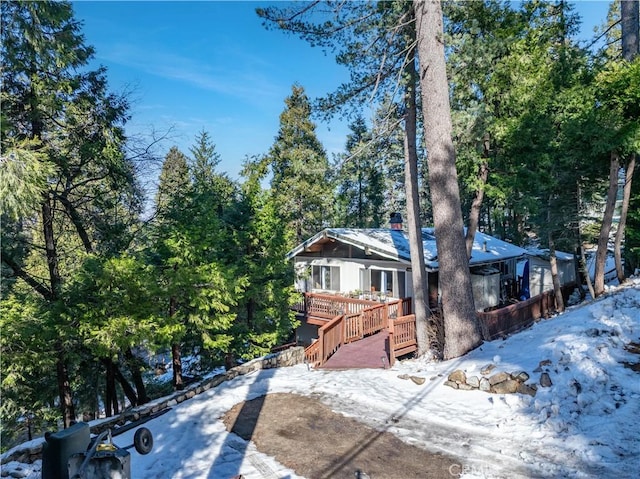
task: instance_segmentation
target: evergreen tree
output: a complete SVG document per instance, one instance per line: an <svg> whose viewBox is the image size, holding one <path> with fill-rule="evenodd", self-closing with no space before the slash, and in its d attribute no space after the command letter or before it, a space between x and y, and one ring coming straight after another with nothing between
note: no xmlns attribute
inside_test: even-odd
<svg viewBox="0 0 640 479"><path fill-rule="evenodd" d="M236 357L247 359L267 353L274 346L291 340L292 333L297 325L291 305L294 297L294 280L293 265L284 259L292 241L293 232L286 227L285 219L280 215L273 199L272 192L263 190L261 185L267 172L262 161L246 161L242 173L246 180L242 184L240 198L229 218L233 227L233 246L236 252L233 264L247 279L242 295L235 310L237 316L232 330L233 340L229 353Z"/></svg>
<svg viewBox="0 0 640 479"><path fill-rule="evenodd" d="M196 139L196 144L191 150L193 158L187 168L187 158L176 148L172 148L165 159L156 200L156 216L153 228L150 254L156 271L158 290L158 328L156 332L156 346L171 348L174 386L178 390L184 388L182 356L205 349L220 360L230 348L233 338L231 331L235 318L235 308L240 300L247 279L232 263L230 258L235 256L229 224L226 220L235 198L235 186L225 175L215 172L215 166L220 162L207 132L201 132Z"/></svg>
<svg viewBox="0 0 640 479"><path fill-rule="evenodd" d="M328 161L324 150L315 133L316 126L311 120L311 106L303 88L294 84L291 95L284 100L286 107L280 116L280 126L277 137L266 158L272 172L271 187L275 204L285 219L288 226L295 233L291 247L316 233L329 224L330 216L330 203L332 196L332 189L329 180Z"/></svg>
<svg viewBox="0 0 640 479"><path fill-rule="evenodd" d="M482 226L491 230L491 217L483 212L494 206L501 196L496 174L495 120L502 90L492 85L496 64L509 53L514 38L523 27L524 21L510 6L501 2L491 0L479 2L444 2L448 73L450 80L452 116L457 166L460 178L461 197L464 215L468 226L466 237L467 252L470 257L474 236L477 229Z"/></svg>
<svg viewBox="0 0 640 479"><path fill-rule="evenodd" d="M27 162L42 162L25 170L35 172L24 184L35 185L23 207L12 211L17 221L3 221L2 238L2 259L4 270L17 280L12 291L2 300L15 301L14 293L37 295L26 303L41 307L40 316L48 319L39 330L42 337L50 339L51 350L25 350L15 365L32 363L31 353L45 364L44 355L55 358L56 363L50 377L57 377L58 401L64 425L68 426L76 417L72 388L76 357L71 353L80 341L77 321L64 313L70 306L66 293L67 280L82 264L84 256L93 253L108 255L115 254L131 240L130 229L140 211L140 193L135 180L135 166L123 153L123 125L127 118L127 103L125 98L108 93L104 68L89 72L86 68L94 49L85 45L70 2L1 2L3 70L1 143L4 156ZM46 186L41 180L47 175Z"/></svg>
<svg viewBox="0 0 640 479"><path fill-rule="evenodd" d="M351 80L318 102L319 110L329 117L338 111L359 111L363 102L389 100L384 104L390 107L386 116L395 115L392 120L404 126L405 201L407 206L407 224L411 252L414 292L413 297L421 355L429 351L439 356L442 348L438 326L431 324L427 303L427 285L423 279L424 265L421 237L420 190L418 182L418 145L417 126L418 122L417 93L418 85L415 73L415 23L412 3L401 1L371 3L365 2L353 2L347 6L340 2L320 2L309 5L280 8L274 7L258 10L258 14L279 28L298 34L313 45L319 45L339 51L336 57L337 62L348 67L351 74Z"/></svg>
<svg viewBox="0 0 640 479"><path fill-rule="evenodd" d="M445 359L461 356L481 343L480 327L475 312L468 261L464 239L461 207L455 162L455 153L452 141L452 128L445 60L442 23L443 19L440 2L415 2L417 51L419 62L419 76L422 89L422 104L425 121L425 141L428 154L429 180L432 198L438 255L440 286L443 306L445 341L443 354Z"/></svg>
<svg viewBox="0 0 640 479"><path fill-rule="evenodd" d="M350 126L352 132L347 138L346 153L340 156L336 181L338 185L337 189L336 206L338 212L335 222L337 226L362 228L371 227L380 227L383 221L384 187L383 169L377 157L371 135L362 117L357 117Z"/></svg>
<svg viewBox="0 0 640 479"><path fill-rule="evenodd" d="M161 223L168 223L179 218L180 214L180 208L185 206L191 189L191 183L187 157L174 145L168 152L163 163L159 179L159 184L155 200L156 210L156 214L159 218Z"/></svg>

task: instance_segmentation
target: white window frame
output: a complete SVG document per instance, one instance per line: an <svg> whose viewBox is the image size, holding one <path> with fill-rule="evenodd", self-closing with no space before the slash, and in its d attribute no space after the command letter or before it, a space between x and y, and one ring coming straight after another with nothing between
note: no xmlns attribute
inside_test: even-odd
<svg viewBox="0 0 640 479"><path fill-rule="evenodd" d="M312 289L317 289L331 291L340 291L340 266L322 265L312 265L311 279Z"/></svg>

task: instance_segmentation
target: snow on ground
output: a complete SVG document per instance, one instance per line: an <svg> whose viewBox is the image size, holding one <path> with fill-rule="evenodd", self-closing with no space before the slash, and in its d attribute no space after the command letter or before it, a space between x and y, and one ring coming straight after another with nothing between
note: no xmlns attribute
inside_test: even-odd
<svg viewBox="0 0 640 479"><path fill-rule="evenodd" d="M241 473L246 479L299 478L295 473L257 451L253 445L226 431L219 418L236 403L272 392L287 392L316 397L336 411L363 421L378 429L389 431L409 443L452 455L460 460L460 467L452 468L451 477L480 478L554 477L573 478L636 478L640 467L640 375L620 363L640 361L640 357L625 350L626 343L640 342L640 279L635 279L630 286L620 287L599 300L574 308L562 315L537 323L531 328L502 341L489 342L464 357L441 363L412 360L397 363L391 370L310 371L306 365L261 371L237 378L181 404L159 418L145 424L154 434L154 449L144 457L132 451L132 477L138 479L164 478L225 479ZM550 388L539 388L536 396L488 394L484 392L456 390L442 385L449 373L458 368L478 377L483 366L493 362L497 371L514 372L524 370L532 376L529 382L538 382L540 373L533 373L543 359L552 362L546 367L553 383ZM26 478L40 477L38 462L32 465L6 464L2 474L21 466ZM427 381L420 386L399 377L402 373L424 377ZM133 430L114 439L123 446L133 443Z"/></svg>

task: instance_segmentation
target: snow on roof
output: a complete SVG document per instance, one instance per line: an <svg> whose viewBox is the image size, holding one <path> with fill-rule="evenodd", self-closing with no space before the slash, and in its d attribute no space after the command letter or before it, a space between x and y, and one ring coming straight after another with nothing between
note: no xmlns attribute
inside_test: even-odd
<svg viewBox="0 0 640 479"><path fill-rule="evenodd" d="M293 258L303 252L307 248L325 238L330 238L364 249L368 248L372 252L387 258L404 262L410 262L410 254L408 234L404 231L381 228L376 229L336 228L327 228L296 247L287 254L288 259ZM485 264L520 257L525 254L525 250L517 246L480 232L476 232L470 262L471 266ZM422 236L425 264L428 269L438 269L437 251L435 233L434 228L422 228Z"/></svg>
<svg viewBox="0 0 640 479"><path fill-rule="evenodd" d="M537 257L548 261L550 257L550 249L543 249L535 247L526 247L526 256L533 257ZM555 250L556 259L560 261L573 261L574 257L572 254L556 250Z"/></svg>

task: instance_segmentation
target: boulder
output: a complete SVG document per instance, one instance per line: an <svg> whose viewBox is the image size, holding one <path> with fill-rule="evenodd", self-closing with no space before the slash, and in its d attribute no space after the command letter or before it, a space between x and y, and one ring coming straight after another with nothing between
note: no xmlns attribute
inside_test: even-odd
<svg viewBox="0 0 640 479"><path fill-rule="evenodd" d="M542 372L544 367L549 366L552 364L551 360L545 359L547 360L544 360L540 361L538 367L532 372Z"/></svg>
<svg viewBox="0 0 640 479"><path fill-rule="evenodd" d="M493 384L491 387L490 392L497 394L509 394L514 393L518 390L519 382L513 379L508 379L498 383Z"/></svg>
<svg viewBox="0 0 640 479"><path fill-rule="evenodd" d="M525 394L533 397L536 395L537 391L537 387L534 385L529 385L521 383L519 383L516 393Z"/></svg>
<svg viewBox="0 0 640 479"><path fill-rule="evenodd" d="M484 377L480 379L479 385L479 389L486 392L490 392L491 385L490 384L488 379Z"/></svg>
<svg viewBox="0 0 640 479"><path fill-rule="evenodd" d="M457 382L446 380L443 384L446 386L453 387L451 388L458 389L458 383L455 383Z"/></svg>
<svg viewBox="0 0 640 479"><path fill-rule="evenodd" d="M461 383L463 384L458 384L458 389L463 390L468 390L466 391L477 389L465 383Z"/></svg>
<svg viewBox="0 0 640 479"><path fill-rule="evenodd" d="M489 375L493 370L496 366L495 365L490 363L490 364L485 365L480 371L482 375Z"/></svg>
<svg viewBox="0 0 640 479"><path fill-rule="evenodd" d="M448 380L459 384L463 384L466 383L466 375L464 371L458 369L453 372L448 376Z"/></svg>
<svg viewBox="0 0 640 479"><path fill-rule="evenodd" d="M549 387L553 384L549 375L547 372L543 372L540 377L539 384L543 387Z"/></svg>
<svg viewBox="0 0 640 479"><path fill-rule="evenodd" d="M480 383L480 379L476 376L470 376L472 377L468 377L466 381L466 384L476 389L479 388Z"/></svg>
<svg viewBox="0 0 640 479"><path fill-rule="evenodd" d="M520 371L512 374L512 377L518 381L522 383L524 383L529 380L530 376L527 372L523 371Z"/></svg>
<svg viewBox="0 0 640 479"><path fill-rule="evenodd" d="M493 386L494 385L505 381L511 379L511 375L505 372L498 372L490 377L489 380L489 384Z"/></svg>

